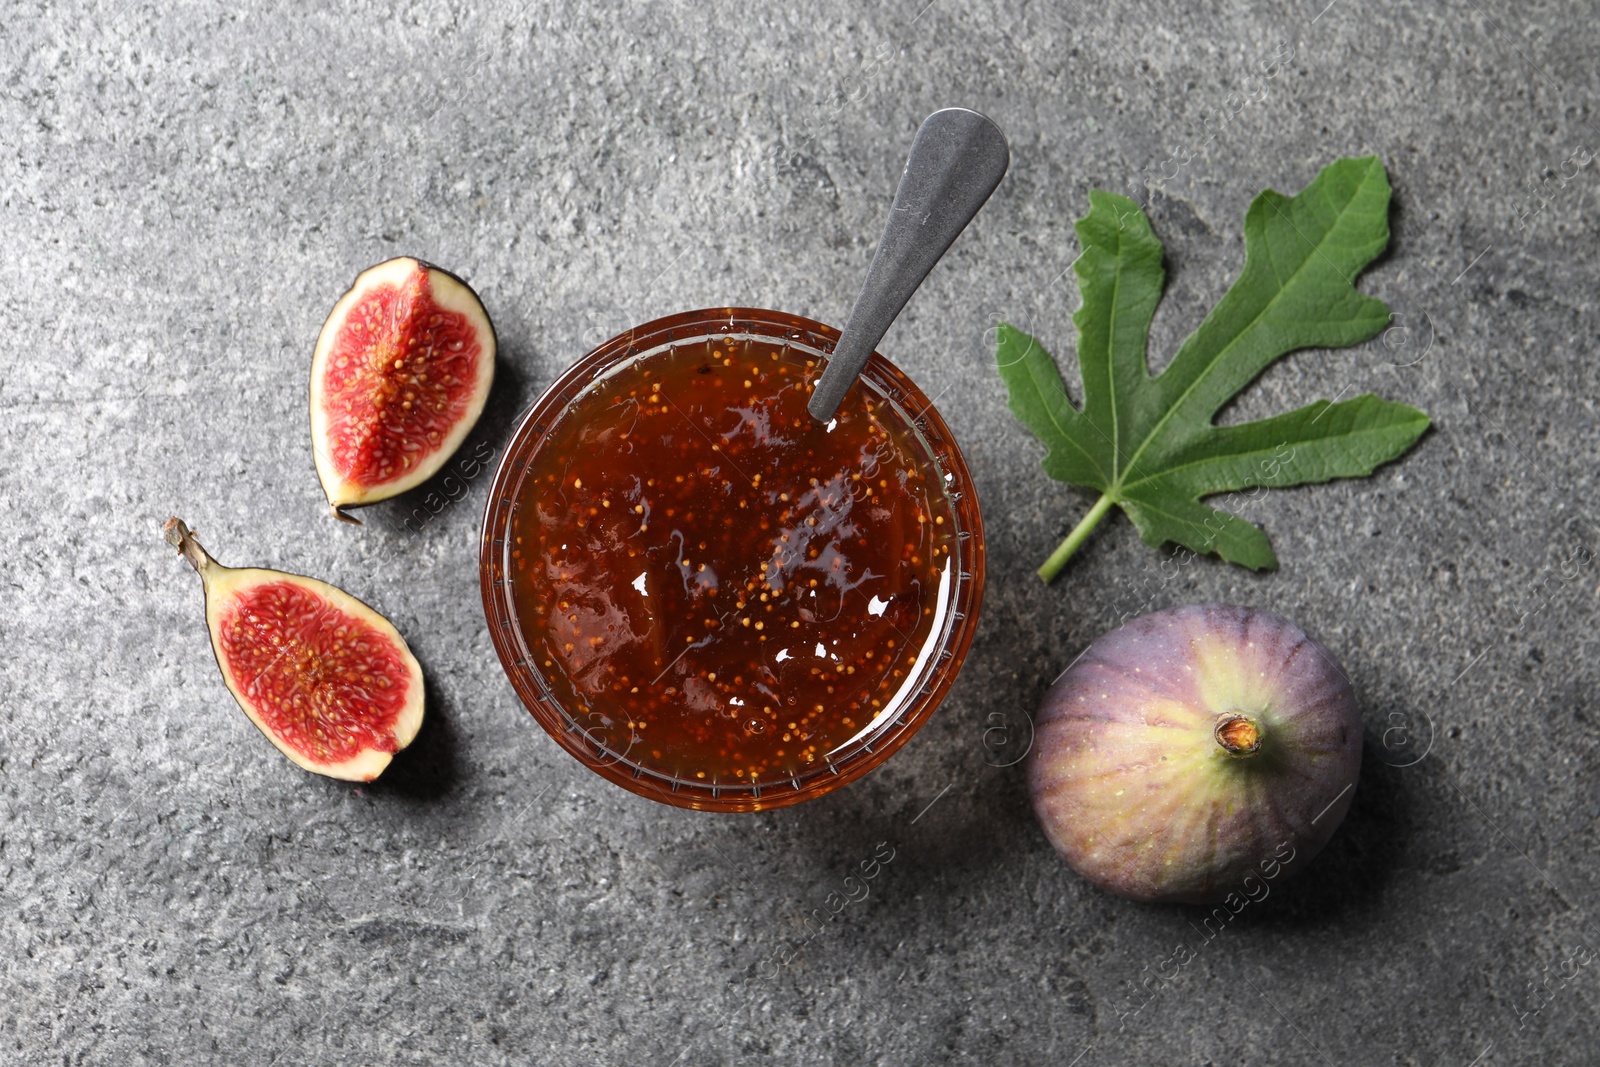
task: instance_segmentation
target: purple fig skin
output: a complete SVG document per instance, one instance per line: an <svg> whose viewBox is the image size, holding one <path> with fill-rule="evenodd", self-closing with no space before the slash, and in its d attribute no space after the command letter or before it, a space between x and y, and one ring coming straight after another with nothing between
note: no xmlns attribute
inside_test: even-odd
<svg viewBox="0 0 1600 1067"><path fill-rule="evenodd" d="M1224 605L1198 605L1159 611L1136 619L1097 639L1048 690L1039 711L1026 774L1034 809L1051 844L1085 879L1112 892L1141 901L1202 903L1263 898L1265 884L1305 865L1325 845L1349 809L1361 763L1362 732L1359 711L1349 679L1328 650L1290 621L1265 611Z"/></svg>

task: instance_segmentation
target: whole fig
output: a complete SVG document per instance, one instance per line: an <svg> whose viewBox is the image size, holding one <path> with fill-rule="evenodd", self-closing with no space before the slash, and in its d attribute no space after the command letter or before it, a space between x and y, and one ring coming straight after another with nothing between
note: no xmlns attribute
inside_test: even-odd
<svg viewBox="0 0 1600 1067"><path fill-rule="evenodd" d="M1349 680L1329 650L1293 623L1268 611L1204 604L1165 610L1140 617L1097 639L1048 690L1039 712L1027 771L1032 804L1049 840L1073 868L1097 886L1137 900L1206 903L1264 896L1266 883L1304 865L1322 849L1348 810L1360 768L1362 736L1359 712Z"/></svg>

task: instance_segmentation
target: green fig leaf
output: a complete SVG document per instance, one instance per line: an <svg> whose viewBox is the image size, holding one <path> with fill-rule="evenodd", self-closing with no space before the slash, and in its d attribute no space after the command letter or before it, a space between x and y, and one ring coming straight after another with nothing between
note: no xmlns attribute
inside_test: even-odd
<svg viewBox="0 0 1600 1067"><path fill-rule="evenodd" d="M1275 417L1220 428L1212 421L1225 404L1279 358L1297 349L1346 347L1370 339L1391 321L1387 305L1356 290L1353 279L1387 246L1390 186L1377 157L1334 161L1294 198L1269 190L1254 198L1245 218L1245 265L1240 275L1159 376L1149 374L1146 349L1149 326L1163 288L1162 247L1140 206L1124 196L1092 190L1089 214L1075 223L1083 251L1074 264L1083 305L1074 316L1083 405L1072 404L1054 359L1034 338L1002 322L998 330L997 365L1014 415L1048 448L1043 467L1052 478L1100 491L1096 506L1039 570L1050 581L1112 505L1121 506L1149 545L1176 544L1258 570L1278 566L1266 534L1249 522L1199 502L1208 495L1259 487L1285 487L1365 475L1406 452L1428 427L1430 418L1412 407L1366 395L1336 403L1321 401Z"/></svg>

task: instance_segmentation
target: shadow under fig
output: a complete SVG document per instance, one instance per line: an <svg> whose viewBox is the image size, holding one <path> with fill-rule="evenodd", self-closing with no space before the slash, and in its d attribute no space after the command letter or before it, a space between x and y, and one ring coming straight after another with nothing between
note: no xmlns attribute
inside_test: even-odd
<svg viewBox="0 0 1600 1067"><path fill-rule="evenodd" d="M1021 766L995 767L974 759L951 772L949 762L940 759L941 769L930 776L926 762L913 773L895 774L892 762L861 781L786 815L795 822L793 856L818 873L848 871L848 861L881 837L900 845L883 898L890 910L937 906L920 895L931 894L950 904L984 897L994 885L1013 884L1030 857L1049 852L1034 816ZM1267 897L1246 904L1237 916L1243 925L1293 931L1357 923L1382 913L1390 883L1416 865L1408 859L1415 846L1415 827L1406 775L1426 774L1426 765L1398 766L1384 760L1394 754L1374 739L1370 725L1363 741L1363 767L1349 811L1322 852L1273 881ZM1211 914L1211 906L1136 903L1084 885L1111 906L1137 911L1152 909L1189 914L1197 922ZM948 735L914 739L946 751L955 741ZM953 777L951 792L918 817L917 812ZM958 738L972 730L970 709L952 732ZM1062 880L1079 879L1063 861L1059 861ZM985 693L1008 688L996 678L997 685L977 687ZM1022 679L1009 687L1028 689L1032 683Z"/></svg>
<svg viewBox="0 0 1600 1067"><path fill-rule="evenodd" d="M468 438L468 444L482 439L494 446L497 457L509 443L510 434L542 389L535 389L532 377L519 369L502 351L496 362L496 379L488 401L478 423Z"/></svg>
<svg viewBox="0 0 1600 1067"><path fill-rule="evenodd" d="M425 713L418 735L408 747L395 755L389 766L380 777L364 786L365 791L374 795L390 795L419 800L434 800L451 792L460 783L461 773L457 757L458 739L449 711L425 673L424 677Z"/></svg>

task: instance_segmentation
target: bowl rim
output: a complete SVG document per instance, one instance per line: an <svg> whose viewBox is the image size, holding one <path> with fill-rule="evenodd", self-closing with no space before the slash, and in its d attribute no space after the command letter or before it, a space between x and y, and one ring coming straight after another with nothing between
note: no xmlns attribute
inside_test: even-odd
<svg viewBox="0 0 1600 1067"><path fill-rule="evenodd" d="M943 477L955 525L954 590L935 656L929 656L913 692L893 715L829 753L818 765L786 779L752 783L709 783L688 781L622 757L596 739L550 692L527 654L511 591L508 533L521 483L533 456L570 405L589 385L622 363L683 342L730 334L781 340L825 361L839 338L837 329L799 315L760 308L722 307L675 313L636 326L595 346L552 381L521 417L498 461L486 501L480 535L479 576L486 621L499 662L525 708L558 745L595 773L639 796L677 807L730 812L767 810L813 799L858 779L883 763L922 727L945 698L965 660L977 628L985 580L983 522L973 479L957 442L931 402L903 371L874 351L861 378L897 409Z"/></svg>

